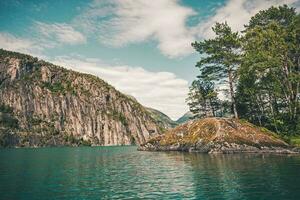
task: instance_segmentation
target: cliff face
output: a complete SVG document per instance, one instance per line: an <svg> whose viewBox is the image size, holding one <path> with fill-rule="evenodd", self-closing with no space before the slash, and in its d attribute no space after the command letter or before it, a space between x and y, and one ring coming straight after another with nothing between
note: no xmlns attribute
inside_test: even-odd
<svg viewBox="0 0 300 200"><path fill-rule="evenodd" d="M295 153L300 151L297 149L293 149L288 144L281 140L273 133L266 129L257 127L250 123L238 119L222 118L207 118L203 119L192 121L186 123L168 131L164 134L150 139L147 143L143 144L139 147L140 150L161 151L188 151L210 153L243 153L241 152L250 153Z"/></svg>
<svg viewBox="0 0 300 200"><path fill-rule="evenodd" d="M152 136L159 134L160 129L153 118L146 111L144 107L134 100L124 95L102 80L94 76L80 73L65 69L23 54L0 50L0 135L0 145L5 146L34 146L67 145L89 144L94 145L120 145L139 144L143 143Z"/></svg>

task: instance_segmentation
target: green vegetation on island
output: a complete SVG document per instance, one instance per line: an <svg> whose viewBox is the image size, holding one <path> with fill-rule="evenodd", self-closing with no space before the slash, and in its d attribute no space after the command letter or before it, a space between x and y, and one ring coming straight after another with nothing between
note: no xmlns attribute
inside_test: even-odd
<svg viewBox="0 0 300 200"><path fill-rule="evenodd" d="M299 148L295 147L300 144L300 97L299 93L300 79L300 16L294 9L285 6L274 7L261 11L252 17L241 33L232 31L231 27L226 23L216 23L213 29L215 38L197 41L191 44L201 56L199 61L195 66L199 68L200 73L190 87L187 102L195 120L181 125L149 140L147 143L141 145L140 150L165 151L191 151L213 153L299 153Z"/></svg>
<svg viewBox="0 0 300 200"><path fill-rule="evenodd" d="M213 29L216 36L214 38L191 43L195 50L201 54L200 60L195 66L199 68L200 73L190 87L190 92L187 101L191 111L196 118L217 116L222 117L230 115L246 120L254 124L268 129L277 133L287 140L294 144L299 144L300 126L300 47L300 14L293 8L284 5L277 7L272 7L266 10L260 11L249 20L242 32L234 32L227 23L216 23ZM220 95L220 90L223 90L222 95L226 101L219 99Z"/></svg>

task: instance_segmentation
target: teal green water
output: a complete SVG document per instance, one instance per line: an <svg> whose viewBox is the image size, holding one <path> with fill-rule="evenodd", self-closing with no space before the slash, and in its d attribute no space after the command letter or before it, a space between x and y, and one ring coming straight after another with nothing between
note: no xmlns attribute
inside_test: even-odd
<svg viewBox="0 0 300 200"><path fill-rule="evenodd" d="M212 155L191 153L169 152L142 152L136 151L136 147L91 147L69 148L60 148L14 149L0 149L0 198L9 200L18 199L138 199L252 199L269 199L273 200L280 199L300 199L300 157L283 155L255 155L251 154L229 155Z"/></svg>

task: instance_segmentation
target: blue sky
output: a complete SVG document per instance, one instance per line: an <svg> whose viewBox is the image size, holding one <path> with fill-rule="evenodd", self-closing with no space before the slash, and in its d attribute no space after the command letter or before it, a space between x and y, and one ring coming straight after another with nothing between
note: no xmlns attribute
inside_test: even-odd
<svg viewBox="0 0 300 200"><path fill-rule="evenodd" d="M259 10L268 8L272 5L278 5L287 4L299 8L299 0L214 0L157 0L153 1L145 0L93 0L88 1L80 0L51 1L41 0L0 0L0 48L17 51L30 54L60 65L80 71L94 74L105 80L124 93L135 96L143 105L155 108L164 112L174 119L178 118L188 110L185 101L188 90L188 86L198 73L195 64L200 56L189 46L192 41L213 37L211 26L217 21L221 22L226 20L236 32L242 30L244 24Z"/></svg>

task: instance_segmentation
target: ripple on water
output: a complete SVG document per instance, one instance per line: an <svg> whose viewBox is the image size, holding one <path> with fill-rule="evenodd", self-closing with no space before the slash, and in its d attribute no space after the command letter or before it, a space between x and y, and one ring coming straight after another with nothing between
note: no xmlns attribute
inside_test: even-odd
<svg viewBox="0 0 300 200"><path fill-rule="evenodd" d="M191 153L169 152L144 152L136 151L136 147L95 147L91 148L50 148L28 149L0 149L0 199L300 199L300 156L243 154L227 155L212 155Z"/></svg>

